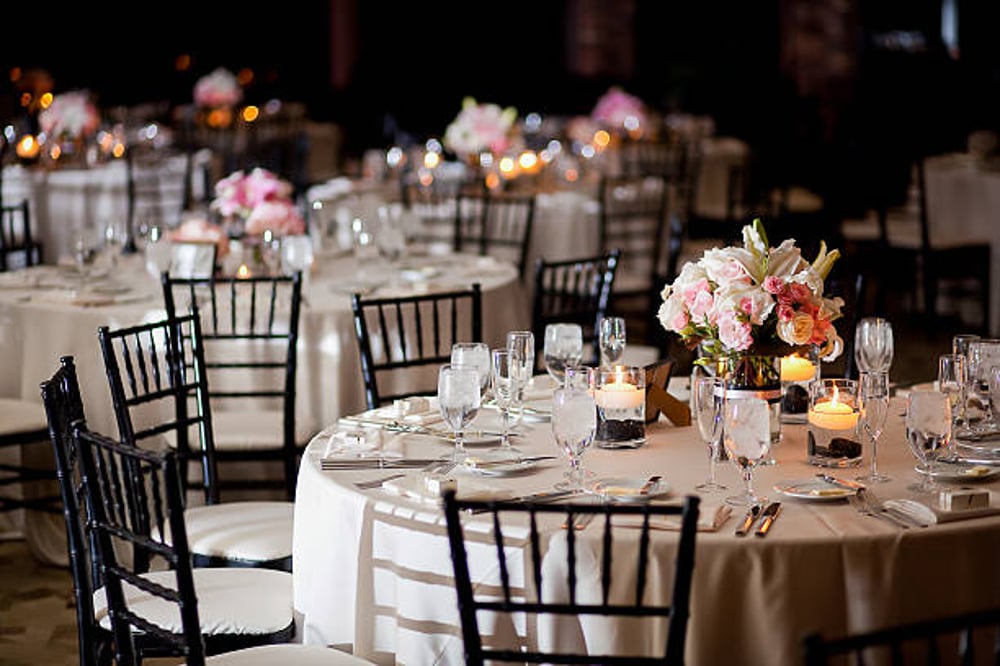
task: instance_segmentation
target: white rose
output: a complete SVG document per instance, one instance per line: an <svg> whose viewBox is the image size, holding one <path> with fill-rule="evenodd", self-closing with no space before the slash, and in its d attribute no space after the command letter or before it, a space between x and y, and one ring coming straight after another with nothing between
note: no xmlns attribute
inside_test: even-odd
<svg viewBox="0 0 1000 666"><path fill-rule="evenodd" d="M777 327L778 336L786 343L794 345L803 345L809 342L812 336L813 330L813 320L811 316L805 313L796 312L790 320L778 322Z"/></svg>

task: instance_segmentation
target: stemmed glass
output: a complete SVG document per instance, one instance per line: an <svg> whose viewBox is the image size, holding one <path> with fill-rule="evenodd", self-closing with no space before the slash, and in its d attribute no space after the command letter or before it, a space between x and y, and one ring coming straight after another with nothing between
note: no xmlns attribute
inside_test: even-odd
<svg viewBox="0 0 1000 666"><path fill-rule="evenodd" d="M970 370L969 350L971 343L981 340L981 336L974 334L955 334L952 339L952 353L964 359L965 373L965 383L957 414L953 414L953 419L958 428L953 433L954 438L958 439L970 433L968 404L973 388L971 384L973 379Z"/></svg>
<svg viewBox="0 0 1000 666"><path fill-rule="evenodd" d="M597 410L592 392L574 387L563 387L555 390L552 399L552 415L551 419L552 431L557 444L569 460L570 468L565 480L557 483L554 487L559 490L568 490L574 493L582 493L585 489L584 481L585 473L582 463L582 456L592 443L596 432L597 422Z"/></svg>
<svg viewBox="0 0 1000 666"><path fill-rule="evenodd" d="M989 384L990 367L1000 364L1000 338L983 338L970 343L967 370L969 377L970 394L968 395L969 403L977 408L978 420L973 421L973 414L969 415L969 432L964 431L958 436L975 438L990 437L997 435L999 425L994 417Z"/></svg>
<svg viewBox="0 0 1000 666"><path fill-rule="evenodd" d="M963 411L963 404L966 400L968 377L965 355L951 353L938 356L938 372L937 376L938 390L948 395L952 413L953 443L960 429L964 426Z"/></svg>
<svg viewBox="0 0 1000 666"><path fill-rule="evenodd" d="M855 332L855 358L858 368L861 372L881 373L888 373L893 359L894 351L893 333L891 325L886 319L879 317L865 317L858 322Z"/></svg>
<svg viewBox="0 0 1000 666"><path fill-rule="evenodd" d="M571 323L555 323L546 325L543 347L543 357L548 373L558 387L564 383L566 367L579 364L582 359L583 349L583 337L582 328L579 324Z"/></svg>
<svg viewBox="0 0 1000 666"><path fill-rule="evenodd" d="M479 374L481 396L485 397L489 390L492 365L490 348L485 342L457 342L452 344L450 360L452 365L463 365L473 367Z"/></svg>
<svg viewBox="0 0 1000 666"><path fill-rule="evenodd" d="M439 369L437 393L440 411L444 420L454 432L454 449L452 460L457 463L462 463L466 456L463 431L478 413L481 403L480 373L473 367L446 364Z"/></svg>
<svg viewBox="0 0 1000 666"><path fill-rule="evenodd" d="M491 355L492 366L491 381L493 398L501 418L501 426L502 430L501 443L497 451L511 454L515 456L520 454L519 450L510 444L509 434L512 411L519 407L519 388L520 374L516 362L512 362L511 353L505 349L493 349Z"/></svg>
<svg viewBox="0 0 1000 666"><path fill-rule="evenodd" d="M726 489L725 485L718 483L716 479L716 462L719 456L719 451L723 416L721 411L724 380L715 376L698 374L694 377L691 389L691 405L702 439L708 447L709 455L709 475L705 481L696 485L695 489L704 492L712 492Z"/></svg>
<svg viewBox="0 0 1000 666"><path fill-rule="evenodd" d="M514 410L515 422L520 422L523 415L524 392L533 376L535 363L535 346L533 332L526 330L516 330L507 332L506 343L506 349L517 362L518 374L518 407Z"/></svg>
<svg viewBox="0 0 1000 666"><path fill-rule="evenodd" d="M924 467L922 479L918 484L911 484L908 489L921 493L936 493L939 489L939 485L934 479L935 464L942 449L948 448L951 437L951 408L948 396L940 391L913 391L909 394L905 419L907 440L911 450Z"/></svg>
<svg viewBox="0 0 1000 666"><path fill-rule="evenodd" d="M757 495L753 487L753 473L766 457L771 447L770 424L770 413L767 401L761 398L751 397L733 399L725 396L722 407L724 432L723 440L727 454L742 474L745 488L743 493L725 498L727 504L742 506L754 506L766 500Z"/></svg>
<svg viewBox="0 0 1000 666"><path fill-rule="evenodd" d="M888 374L879 372L864 372L860 374L859 387L859 401L860 415L859 422L864 433L868 438L871 444L870 467L867 474L857 477L858 480L875 483L890 481L890 477L878 471L877 464L877 452L878 440L883 431L890 400Z"/></svg>
<svg viewBox="0 0 1000 666"><path fill-rule="evenodd" d="M600 362L601 367L607 369L612 368L622 362L626 343L626 323L623 317L604 317L600 321L598 334L599 338Z"/></svg>

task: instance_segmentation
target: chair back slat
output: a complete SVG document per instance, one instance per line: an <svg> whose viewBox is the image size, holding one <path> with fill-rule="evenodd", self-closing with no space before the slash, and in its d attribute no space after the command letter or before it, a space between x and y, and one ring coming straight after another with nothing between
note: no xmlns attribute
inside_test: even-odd
<svg viewBox="0 0 1000 666"><path fill-rule="evenodd" d="M436 373L431 381L426 370L450 362L451 347L454 342L482 341L481 286L476 283L463 290L387 298L366 298L357 293L352 296L352 308L367 405L371 409L404 397L432 392L436 389Z"/></svg>
<svg viewBox="0 0 1000 666"><path fill-rule="evenodd" d="M30 203L28 199L23 199L19 202L14 204L0 204L0 272L42 264L41 244L33 238Z"/></svg>
<svg viewBox="0 0 1000 666"><path fill-rule="evenodd" d="M467 665L490 663L684 664L684 657L700 499L687 495L680 504L651 504L537 503L513 501L458 499L453 490L444 494L444 508ZM535 636L517 639L510 644L485 644L476 615L483 612L528 619L564 615L587 616L586 624L608 622L607 634L616 635L615 623L647 619L649 636L665 636L663 645L653 647L657 654L646 654L650 646L620 645L608 654L586 654L556 647L547 652L530 643ZM663 546L653 534L655 520L679 521L679 536L674 547L672 591L652 590L648 585L655 552L658 577L668 554L658 555ZM495 563L478 559L476 569L497 572L502 595L497 593L492 580L477 579L474 587L470 573L464 513L489 514L490 531L475 530L479 558L487 557L478 544L490 543ZM513 579L512 553L531 560L530 586ZM577 516L603 516L603 528L598 532L571 528ZM634 587L622 585L629 582L635 576Z"/></svg>

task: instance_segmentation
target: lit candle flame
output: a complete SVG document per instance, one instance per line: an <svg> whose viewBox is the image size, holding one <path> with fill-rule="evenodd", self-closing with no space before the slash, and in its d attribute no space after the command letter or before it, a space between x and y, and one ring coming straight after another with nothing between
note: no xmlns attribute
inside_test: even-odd
<svg viewBox="0 0 1000 666"><path fill-rule="evenodd" d="M240 279L244 279L249 278L251 274L250 270L246 264L241 264L236 272L236 277Z"/></svg>

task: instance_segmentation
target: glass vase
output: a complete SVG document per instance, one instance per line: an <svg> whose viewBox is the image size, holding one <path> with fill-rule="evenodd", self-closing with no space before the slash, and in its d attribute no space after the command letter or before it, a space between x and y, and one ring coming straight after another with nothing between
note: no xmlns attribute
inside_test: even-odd
<svg viewBox="0 0 1000 666"><path fill-rule="evenodd" d="M781 356L749 353L728 354L718 365L724 368L727 399L737 399L741 397L759 397L768 402L771 440L772 447L781 440L782 407Z"/></svg>

